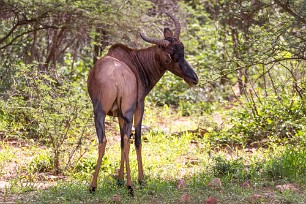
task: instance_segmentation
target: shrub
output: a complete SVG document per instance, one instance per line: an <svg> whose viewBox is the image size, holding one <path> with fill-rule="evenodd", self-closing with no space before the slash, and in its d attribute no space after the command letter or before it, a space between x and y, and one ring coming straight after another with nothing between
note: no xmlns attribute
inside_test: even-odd
<svg viewBox="0 0 306 204"><path fill-rule="evenodd" d="M213 168L214 174L214 176L219 177L226 177L231 180L232 179L244 180L248 178L250 176L247 171L247 169L243 162L242 158L235 159L230 161L220 156L218 156L214 158L215 162L215 164Z"/></svg>
<svg viewBox="0 0 306 204"><path fill-rule="evenodd" d="M306 149L305 145L303 146L294 146L290 145L286 147L286 149L280 156L276 156L271 158L267 160L264 166L264 172L267 177L268 178L273 180L282 179L300 180L302 178L306 178Z"/></svg>
<svg viewBox="0 0 306 204"><path fill-rule="evenodd" d="M188 89L188 85L183 82L182 79L180 79L176 76L172 74L168 73L166 73L156 85L152 92L148 95L147 100L161 106L166 104L169 105L173 105L178 106L179 100L180 100L180 96Z"/></svg>
<svg viewBox="0 0 306 204"><path fill-rule="evenodd" d="M279 139L286 138L293 138L306 133L306 127L303 125L306 121L306 108L302 99L298 97L292 97L285 94L280 94L279 96L271 95L268 97L263 97L259 99L261 100L246 103L244 109L237 109L232 112L231 121L232 128L228 130L227 134L242 138L248 143L251 143L255 141L259 141L271 137L275 137Z"/></svg>
<svg viewBox="0 0 306 204"><path fill-rule="evenodd" d="M64 154L68 155L67 161L63 163L67 166L72 164L73 155L83 144L83 140L88 130L87 125L91 117L91 108L87 94L85 90L85 80L75 81L71 81L59 73L53 74L44 72L36 65L28 65L20 64L16 73L15 80L16 82L10 91L8 99L5 103L4 111L7 122L5 133L6 137L22 137L26 139L34 138L38 141L52 148L53 160L53 169L57 175L61 170L60 163Z"/></svg>
<svg viewBox="0 0 306 204"><path fill-rule="evenodd" d="M49 153L51 152L44 152L35 156L32 160L29 165L29 170L34 173L37 172L48 172L52 170L53 168L52 164L53 164L54 161L53 160L52 154Z"/></svg>

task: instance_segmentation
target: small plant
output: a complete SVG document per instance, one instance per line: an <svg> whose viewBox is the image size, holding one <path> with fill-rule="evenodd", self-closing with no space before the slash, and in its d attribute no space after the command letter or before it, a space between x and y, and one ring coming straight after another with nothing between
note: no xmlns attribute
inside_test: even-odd
<svg viewBox="0 0 306 204"><path fill-rule="evenodd" d="M220 156L218 156L214 158L215 162L215 165L213 169L214 171L214 176L219 177L230 176L228 177L235 178L240 178L244 171L245 171L245 167L242 161L242 158L236 159L232 161L228 161L228 160Z"/></svg>
<svg viewBox="0 0 306 204"><path fill-rule="evenodd" d="M237 109L232 111L231 120L231 128L227 131L227 135L235 135L247 144L260 141L265 139L272 138L282 139L284 138L293 139L299 135L305 135L305 125L305 117L306 107L303 100L296 96L291 96L284 92L279 94L278 96L272 94L267 97L263 96L259 96L258 101L254 100L246 103L244 109Z"/></svg>
<svg viewBox="0 0 306 204"><path fill-rule="evenodd" d="M303 178L306 178L306 150L305 146L297 148L293 146L288 146L283 153L279 156L273 157L271 158L265 163L264 170L265 173L268 178L273 180L284 179L295 180L299 180ZM304 179L304 183L305 181L306 179Z"/></svg>
<svg viewBox="0 0 306 204"><path fill-rule="evenodd" d="M13 153L8 145L2 144L1 143L0 148L0 175L2 174L3 167L11 160L15 157L14 153Z"/></svg>
<svg viewBox="0 0 306 204"><path fill-rule="evenodd" d="M29 166L29 171L34 173L39 172L50 172L53 168L52 164L53 164L54 161L53 160L52 154L49 153L51 152L43 152L43 153L36 155L30 163Z"/></svg>
<svg viewBox="0 0 306 204"><path fill-rule="evenodd" d="M147 100L156 104L160 106L162 106L166 104L169 105L173 105L178 106L178 103L180 99L180 95L183 95L185 91L186 91L188 87L185 83L181 83L181 79L171 74L167 73L162 77L162 78L156 85L152 92L148 95Z"/></svg>
<svg viewBox="0 0 306 204"><path fill-rule="evenodd" d="M75 166L74 170L77 172L88 173L93 173L94 169L95 169L96 161L97 159L94 157L85 157L81 158Z"/></svg>
<svg viewBox="0 0 306 204"><path fill-rule="evenodd" d="M63 169L67 169L74 159L75 155L83 144L83 139L90 129L86 128L89 121L91 110L85 88L85 82L70 81L62 75L62 77L53 76L53 74L47 74L41 70L38 65L34 64L28 65L20 63L15 76L20 81L13 86L11 96L5 103L5 108L7 120L7 129L4 134L14 137L18 137L33 138L37 141L45 144L52 149L52 160L47 159L45 164L42 164L39 159L33 163L33 171L44 171L50 160L53 164L54 174L59 174ZM41 164L35 166L34 163ZM66 159L69 161L61 162ZM67 158L63 157L68 154ZM62 168L61 164L65 164Z"/></svg>

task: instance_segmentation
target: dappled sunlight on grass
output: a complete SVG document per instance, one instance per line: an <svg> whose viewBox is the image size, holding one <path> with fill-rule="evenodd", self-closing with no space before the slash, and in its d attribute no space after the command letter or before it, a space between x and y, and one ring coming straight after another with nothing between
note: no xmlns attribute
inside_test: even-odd
<svg viewBox="0 0 306 204"><path fill-rule="evenodd" d="M175 110L168 107L161 108L151 107L147 111L144 122L149 128L143 134L142 151L146 186L140 187L137 183L137 165L136 154L132 138L131 142L130 159L132 181L134 182L136 197L130 198L125 187L119 187L113 177L116 173L120 165L120 140L117 119L107 118L107 143L105 155L99 176L98 187L95 194L90 194L88 188L97 159L97 143L95 139L96 135L87 136L86 149L78 152L84 155L69 168L64 171L58 176L52 176L50 170L51 163L47 162L50 155L50 149L37 146L33 144L20 147L16 147L3 143L0 152L0 165L5 166L16 164L11 176L10 187L2 188L0 190L6 194L7 200L19 200L23 202L54 203L111 203L119 199L121 203L179 203L186 199L193 203L203 203L210 195L221 203L245 203L254 196L264 203L289 201L293 203L300 203L306 199L304 194L306 181L296 177L290 169L290 165L297 163L301 166L295 166L296 174L302 176L305 164L301 160L306 157L306 151L294 148L288 145L280 145L274 142L267 143L265 147L216 144L212 135L209 131L202 134L190 131L195 129L200 121L192 117L181 117ZM284 193L277 190L275 186L279 184L285 184L292 181L297 190ZM209 183L215 178L220 179L220 187L212 188ZM187 185L182 189L178 189L178 182L182 178ZM4 169L1 176L5 181L8 172ZM10 198L9 195L17 195L17 198ZM281 166L287 165L285 169Z"/></svg>

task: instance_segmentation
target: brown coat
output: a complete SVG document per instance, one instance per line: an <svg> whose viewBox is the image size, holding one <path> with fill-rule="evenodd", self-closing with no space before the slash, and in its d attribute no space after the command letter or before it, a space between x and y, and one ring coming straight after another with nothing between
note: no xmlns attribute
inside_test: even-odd
<svg viewBox="0 0 306 204"><path fill-rule="evenodd" d="M88 91L92 101L94 109L95 125L99 143L99 155L90 190L94 191L97 185L97 178L104 153L106 144L105 129L105 119L106 115L114 116L119 118L120 131L121 137L121 149L122 147L120 169L118 179L121 182L124 178L124 164L126 165L127 179L127 185L131 195L134 195L130 173L129 160L129 141L133 119L135 130L135 142L138 164L138 180L141 184L144 176L143 172L141 152L141 124L144 111L144 101L145 97L167 70L184 79L190 85L196 85L198 82L198 77L184 57L184 46L179 40L180 26L178 22L172 15L168 14L173 20L176 26L176 30L173 35L169 28L165 28L163 41L147 37L143 34L140 36L146 41L156 45L143 49L132 49L120 44L113 45L109 50L108 54L97 61L88 78Z"/></svg>

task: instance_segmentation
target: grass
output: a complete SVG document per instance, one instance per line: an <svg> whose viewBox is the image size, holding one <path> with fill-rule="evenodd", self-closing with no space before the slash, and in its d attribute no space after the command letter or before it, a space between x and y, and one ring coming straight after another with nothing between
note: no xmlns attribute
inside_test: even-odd
<svg viewBox="0 0 306 204"><path fill-rule="evenodd" d="M0 151L0 169L3 170L3 167L4 169L6 163L10 162L14 157L14 154L11 150L10 152L10 146L7 144L3 142L1 144L1 150L3 151ZM2 171L0 171L0 174L2 174Z"/></svg>
<svg viewBox="0 0 306 204"><path fill-rule="evenodd" d="M88 142L88 152L74 166L74 168L64 171L62 176L56 177L52 176L50 172L49 150L32 144L25 145L21 147L2 143L0 154L0 163L1 167L18 164L9 170L12 174L10 178L7 171L2 171L1 181L6 181L8 186L0 188L0 192L3 196L1 201L13 201L19 203L204 203L207 198L211 196L215 197L219 203L299 203L304 204L306 200L306 153L305 146L293 146L288 144L284 145L272 143L265 147L224 146L216 145L210 134L196 135L190 131L198 128L198 124L202 119L195 117L182 117L180 113L166 106L162 108L149 107L145 115L144 124L151 129L143 134L143 151L144 169L146 177L146 186L142 188L136 184L137 178L137 165L135 149L131 148L130 156L132 179L135 183L135 197L131 198L124 187L117 186L112 176L119 167L120 155L120 145L116 120L108 118L109 130L107 134L108 141L106 153L100 173L97 192L93 194L89 193L88 187L95 164L97 153L96 142ZM277 185L288 184L294 185L297 189L288 189L284 191L277 190ZM210 181L215 178L220 178L222 186L210 187ZM177 183L182 177L186 184L185 189L177 189Z"/></svg>

